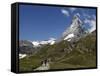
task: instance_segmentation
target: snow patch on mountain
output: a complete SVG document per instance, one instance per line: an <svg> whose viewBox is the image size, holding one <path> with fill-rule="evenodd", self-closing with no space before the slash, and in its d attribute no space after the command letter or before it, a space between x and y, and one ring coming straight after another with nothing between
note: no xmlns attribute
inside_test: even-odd
<svg viewBox="0 0 100 76"><path fill-rule="evenodd" d="M74 35L73 33L71 34L70 34L63 39L66 40L70 41L72 37L73 39Z"/></svg>
<svg viewBox="0 0 100 76"><path fill-rule="evenodd" d="M33 47L39 47L40 46L39 43L40 45L39 41L34 41L31 43L35 46Z"/></svg>
<svg viewBox="0 0 100 76"><path fill-rule="evenodd" d="M48 41L49 44L51 45L55 44L55 40L57 39L53 38L50 38Z"/></svg>
<svg viewBox="0 0 100 76"><path fill-rule="evenodd" d="M50 38L49 40L39 41L34 41L31 43L35 46L33 47L40 47L42 45L50 44L51 45L55 44L55 40L57 39L54 38Z"/></svg>
<svg viewBox="0 0 100 76"><path fill-rule="evenodd" d="M48 44L53 45L54 44L56 39L52 38L48 39L50 40L40 41L40 44Z"/></svg>
<svg viewBox="0 0 100 76"><path fill-rule="evenodd" d="M26 54L19 54L19 59L21 59L27 56Z"/></svg>
<svg viewBox="0 0 100 76"><path fill-rule="evenodd" d="M43 44L48 44L48 41L44 40L45 41L40 41L40 44L45 45Z"/></svg>

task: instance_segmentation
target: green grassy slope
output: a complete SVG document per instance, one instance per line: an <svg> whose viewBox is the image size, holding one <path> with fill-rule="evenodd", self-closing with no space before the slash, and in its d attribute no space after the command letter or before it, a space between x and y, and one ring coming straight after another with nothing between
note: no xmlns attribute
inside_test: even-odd
<svg viewBox="0 0 100 76"><path fill-rule="evenodd" d="M92 67L96 67L96 38L95 34L91 34L89 35L84 38L82 38L77 42L73 44L71 44L70 43L66 41L62 41L53 45L49 46L51 45L46 45L39 50L41 51L39 51L34 55L29 56L31 57L26 57L20 60L20 71L31 71L35 68L36 68L41 65L41 61L45 59L50 59L51 61L50 65L50 69L61 69L76 68L83 68ZM73 45L73 48L72 46Z"/></svg>

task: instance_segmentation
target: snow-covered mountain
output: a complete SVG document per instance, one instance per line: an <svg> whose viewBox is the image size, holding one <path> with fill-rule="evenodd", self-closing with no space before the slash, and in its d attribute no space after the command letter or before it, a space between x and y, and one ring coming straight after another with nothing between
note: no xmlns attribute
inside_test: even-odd
<svg viewBox="0 0 100 76"><path fill-rule="evenodd" d="M44 45L48 44L53 45L55 43L56 39L52 38L48 39L50 40L37 41L33 41L32 43L34 46L35 47L41 47L39 46Z"/></svg>
<svg viewBox="0 0 100 76"><path fill-rule="evenodd" d="M33 46L35 47L39 47L40 46L40 42L38 41L32 41Z"/></svg>
<svg viewBox="0 0 100 76"><path fill-rule="evenodd" d="M31 41L27 40L20 40L19 43L19 50L20 48L19 53L22 54L27 54L31 53L35 51L35 48L32 46L34 46Z"/></svg>
<svg viewBox="0 0 100 76"><path fill-rule="evenodd" d="M50 38L49 40L40 41L36 41L24 40L20 40L19 43L19 50L20 48L19 53L19 58L21 59L25 57L27 57L25 56L29 54L36 53L39 49L40 51L41 47L43 47L43 46L48 44L51 45L55 44L55 40L56 41L54 38Z"/></svg>
<svg viewBox="0 0 100 76"><path fill-rule="evenodd" d="M77 14L73 16L72 22L69 28L67 28L63 33L63 37L62 35L63 40L71 41L73 39L78 38L85 32L83 28L82 27L83 24L78 15Z"/></svg>

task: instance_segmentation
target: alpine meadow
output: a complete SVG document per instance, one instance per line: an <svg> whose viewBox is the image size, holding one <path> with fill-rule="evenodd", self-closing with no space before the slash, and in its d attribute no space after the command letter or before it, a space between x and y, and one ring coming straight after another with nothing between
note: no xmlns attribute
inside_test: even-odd
<svg viewBox="0 0 100 76"><path fill-rule="evenodd" d="M19 71L23 72L26 71L41 71L54 70L75 69L90 68L94 68L97 66L96 62L97 44L96 40L97 35L96 24L96 9L94 8L75 7L71 6L67 7L61 7L55 6L55 7L32 5L20 5L19 14L20 15L19 20L20 20L19 23L19 38Z"/></svg>

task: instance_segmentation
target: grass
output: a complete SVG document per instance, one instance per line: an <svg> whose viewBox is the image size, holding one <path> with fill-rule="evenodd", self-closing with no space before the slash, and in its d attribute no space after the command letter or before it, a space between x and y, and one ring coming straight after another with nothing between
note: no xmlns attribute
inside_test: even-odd
<svg viewBox="0 0 100 76"><path fill-rule="evenodd" d="M51 69L71 69L85 67L80 65L76 65L65 63L55 63L50 65L52 67L49 69L53 70Z"/></svg>
<svg viewBox="0 0 100 76"><path fill-rule="evenodd" d="M83 68L92 67L96 67L96 56L95 56L91 54L87 54L89 53L85 54L73 54L71 55L70 53L70 56L66 56L58 61L56 61L56 62L51 64L51 69L63 69L76 68Z"/></svg>
<svg viewBox="0 0 100 76"><path fill-rule="evenodd" d="M37 68L40 64L41 66L41 59L37 58L33 56L28 58L27 57L23 59L20 59L19 63L19 67L20 71L31 71L35 68Z"/></svg>
<svg viewBox="0 0 100 76"><path fill-rule="evenodd" d="M31 57L26 57L22 59L20 59L19 64L20 66L19 67L20 71L31 71L36 68L40 66L41 64L41 62L42 60L50 58L51 59L50 68L51 69L62 69L77 68L83 68L92 67L96 67L96 37L92 35L90 35L84 38L81 38L79 41L75 43L75 47L73 47L71 52L67 53L67 52L71 50L69 48L71 47L69 42L65 41L62 41L58 43L51 46L50 45L46 45L40 49L40 52L39 50L36 54L29 56Z"/></svg>

